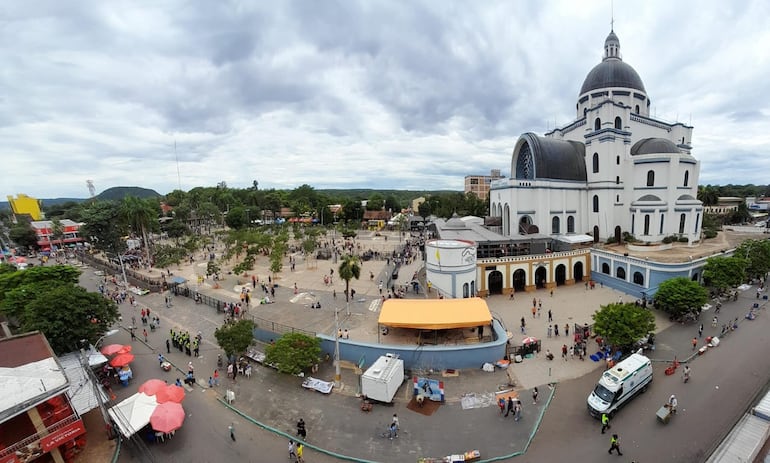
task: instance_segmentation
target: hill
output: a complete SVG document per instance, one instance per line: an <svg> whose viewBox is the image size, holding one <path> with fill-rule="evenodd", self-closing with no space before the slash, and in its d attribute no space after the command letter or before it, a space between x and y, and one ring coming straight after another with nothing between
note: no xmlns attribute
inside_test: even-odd
<svg viewBox="0 0 770 463"><path fill-rule="evenodd" d="M127 196L132 196L143 199L147 198L157 197L162 196L154 190L132 186L121 186L117 187L112 187L103 191L94 198L98 200L121 200Z"/></svg>

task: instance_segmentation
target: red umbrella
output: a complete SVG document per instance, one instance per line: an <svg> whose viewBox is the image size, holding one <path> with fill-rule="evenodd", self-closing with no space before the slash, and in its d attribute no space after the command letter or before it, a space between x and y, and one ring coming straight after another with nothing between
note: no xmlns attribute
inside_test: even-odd
<svg viewBox="0 0 770 463"><path fill-rule="evenodd" d="M172 384L158 390L156 394L156 400L160 403L173 402L180 403L184 400L185 394L184 388L177 386Z"/></svg>
<svg viewBox="0 0 770 463"><path fill-rule="evenodd" d="M117 355L110 360L109 364L114 367L120 367L130 364L134 359L134 355L129 353L123 353Z"/></svg>
<svg viewBox="0 0 770 463"><path fill-rule="evenodd" d="M118 355L123 354L130 353L132 350L132 346L130 345L124 345L117 353Z"/></svg>
<svg viewBox="0 0 770 463"><path fill-rule="evenodd" d="M167 402L158 405L150 418L150 423L154 431L166 433L174 431L180 428L184 422L185 416L184 410L180 404L175 402Z"/></svg>
<svg viewBox="0 0 770 463"><path fill-rule="evenodd" d="M130 352L130 348L130 346L126 346L119 344L112 344L104 346L99 351L106 356L110 356L119 353L124 353L120 351L126 348L125 347L129 348L126 352Z"/></svg>
<svg viewBox="0 0 770 463"><path fill-rule="evenodd" d="M531 337L527 337L522 340L522 344L525 345L533 343L536 343L538 340L536 338L529 336Z"/></svg>
<svg viewBox="0 0 770 463"><path fill-rule="evenodd" d="M139 392L142 392L148 395L156 395L160 390L164 389L167 385L165 381L158 379L151 379L144 382L138 389Z"/></svg>

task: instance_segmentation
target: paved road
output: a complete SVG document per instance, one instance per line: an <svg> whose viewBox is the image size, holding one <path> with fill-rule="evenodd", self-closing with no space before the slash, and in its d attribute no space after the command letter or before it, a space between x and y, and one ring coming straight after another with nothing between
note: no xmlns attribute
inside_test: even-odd
<svg viewBox="0 0 770 463"><path fill-rule="evenodd" d="M514 424L499 417L492 408L463 410L456 401L443 406L429 419L406 413L398 403L393 409L381 407L372 415L364 415L355 409L356 400L343 393L327 397L301 390L295 378L287 378L260 367L255 378L229 386L237 391L237 405L249 414L282 430L291 432L294 419L301 412L311 424L311 442L347 454L378 461L414 461L418 456L443 454L479 447L485 457L514 453L523 448L538 419L540 408L526 406L524 423ZM613 431L621 433L625 455L643 461L700 461L744 411L754 393L770 381L770 356L763 357L769 344L767 334L770 320L764 310L756 321L742 323L738 331L728 336L720 347L693 362L693 382L684 386L678 376L668 377L662 374L663 364L657 365L654 385L645 395L635 400L614 419ZM264 456L266 462L285 457L285 439L236 419L236 429L250 438L232 445L227 439L226 426L236 416L215 400L216 393L197 388L184 403L191 415L184 428L172 442L151 447L153 454L181 461L214 461L208 458L240 460L255 455ZM521 461L566 461L578 458L601 462L608 446L608 436L600 436L597 424L585 411L585 399L598 377L598 370L588 375L559 384L539 430L526 454L517 459ZM203 350L203 358L194 360L198 373L213 369L215 347L209 336L218 317L212 309L178 297L174 309L162 309L162 295L150 295L140 299L163 315L164 325L160 333L150 334L150 344L161 345L170 321L193 330L199 327L209 339ZM657 357L665 358L676 352L681 358L690 353L689 343L695 327L676 325L659 334ZM397 410L409 433L393 444L374 438L378 428L388 421L392 410ZM655 422L654 413L672 391L679 396L681 413L666 427ZM136 387L142 380L160 376L155 355L148 350L135 361ZM736 304L724 306L720 317L734 318L753 302L748 290ZM452 387L455 398L463 389L477 393L474 373L469 371ZM170 358L180 366L186 365L188 357L173 353ZM86 287L93 288L95 278L90 271L83 274ZM311 461L332 461L329 456L313 455ZM483 384L498 384L500 380L486 376ZM124 320L130 320L130 308L123 306ZM351 375L343 378L349 385L355 382Z"/></svg>

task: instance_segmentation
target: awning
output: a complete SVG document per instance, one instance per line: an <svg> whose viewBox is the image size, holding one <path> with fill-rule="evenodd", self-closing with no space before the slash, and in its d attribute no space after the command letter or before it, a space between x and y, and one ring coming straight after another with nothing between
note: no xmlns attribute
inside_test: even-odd
<svg viewBox="0 0 770 463"><path fill-rule="evenodd" d="M576 235L560 235L556 237L557 240L568 243L573 244L592 242L595 240L592 236L583 234L578 234Z"/></svg>
<svg viewBox="0 0 770 463"><path fill-rule="evenodd" d="M379 324L396 328L431 329L446 329L476 327L491 324L492 317L485 300L478 298L465 298L463 299L388 299L383 304L379 319Z"/></svg>
<svg viewBox="0 0 770 463"><path fill-rule="evenodd" d="M158 405L155 396L149 396L143 393L138 393L129 397L107 411L115 423L124 437L129 438L145 426L150 423L150 418Z"/></svg>
<svg viewBox="0 0 770 463"><path fill-rule="evenodd" d="M186 279L182 277L178 276L174 276L171 280L171 283L174 284L184 284L186 281Z"/></svg>

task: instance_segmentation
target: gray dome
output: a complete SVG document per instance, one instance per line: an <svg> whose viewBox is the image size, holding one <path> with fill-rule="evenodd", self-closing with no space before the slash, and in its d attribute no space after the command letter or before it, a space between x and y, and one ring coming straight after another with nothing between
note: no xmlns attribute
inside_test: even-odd
<svg viewBox="0 0 770 463"><path fill-rule="evenodd" d="M455 211L452 216L446 223L444 229L462 229L466 228L466 223L460 218Z"/></svg>
<svg viewBox="0 0 770 463"><path fill-rule="evenodd" d="M559 140L545 137L540 137L532 133L524 133L519 139L514 150L512 165L512 170L516 179L548 179L578 181L585 182L587 178L585 160L585 145L579 142Z"/></svg>
<svg viewBox="0 0 770 463"><path fill-rule="evenodd" d="M636 142L631 148L630 153L632 156L649 154L668 153L677 154L682 153L674 143L669 140L661 138L645 138Z"/></svg>
<svg viewBox="0 0 770 463"><path fill-rule="evenodd" d="M596 66L589 72L581 88L580 95L598 89L614 87L627 88L638 90L646 93L644 85L638 73L629 65L618 59L607 59Z"/></svg>

